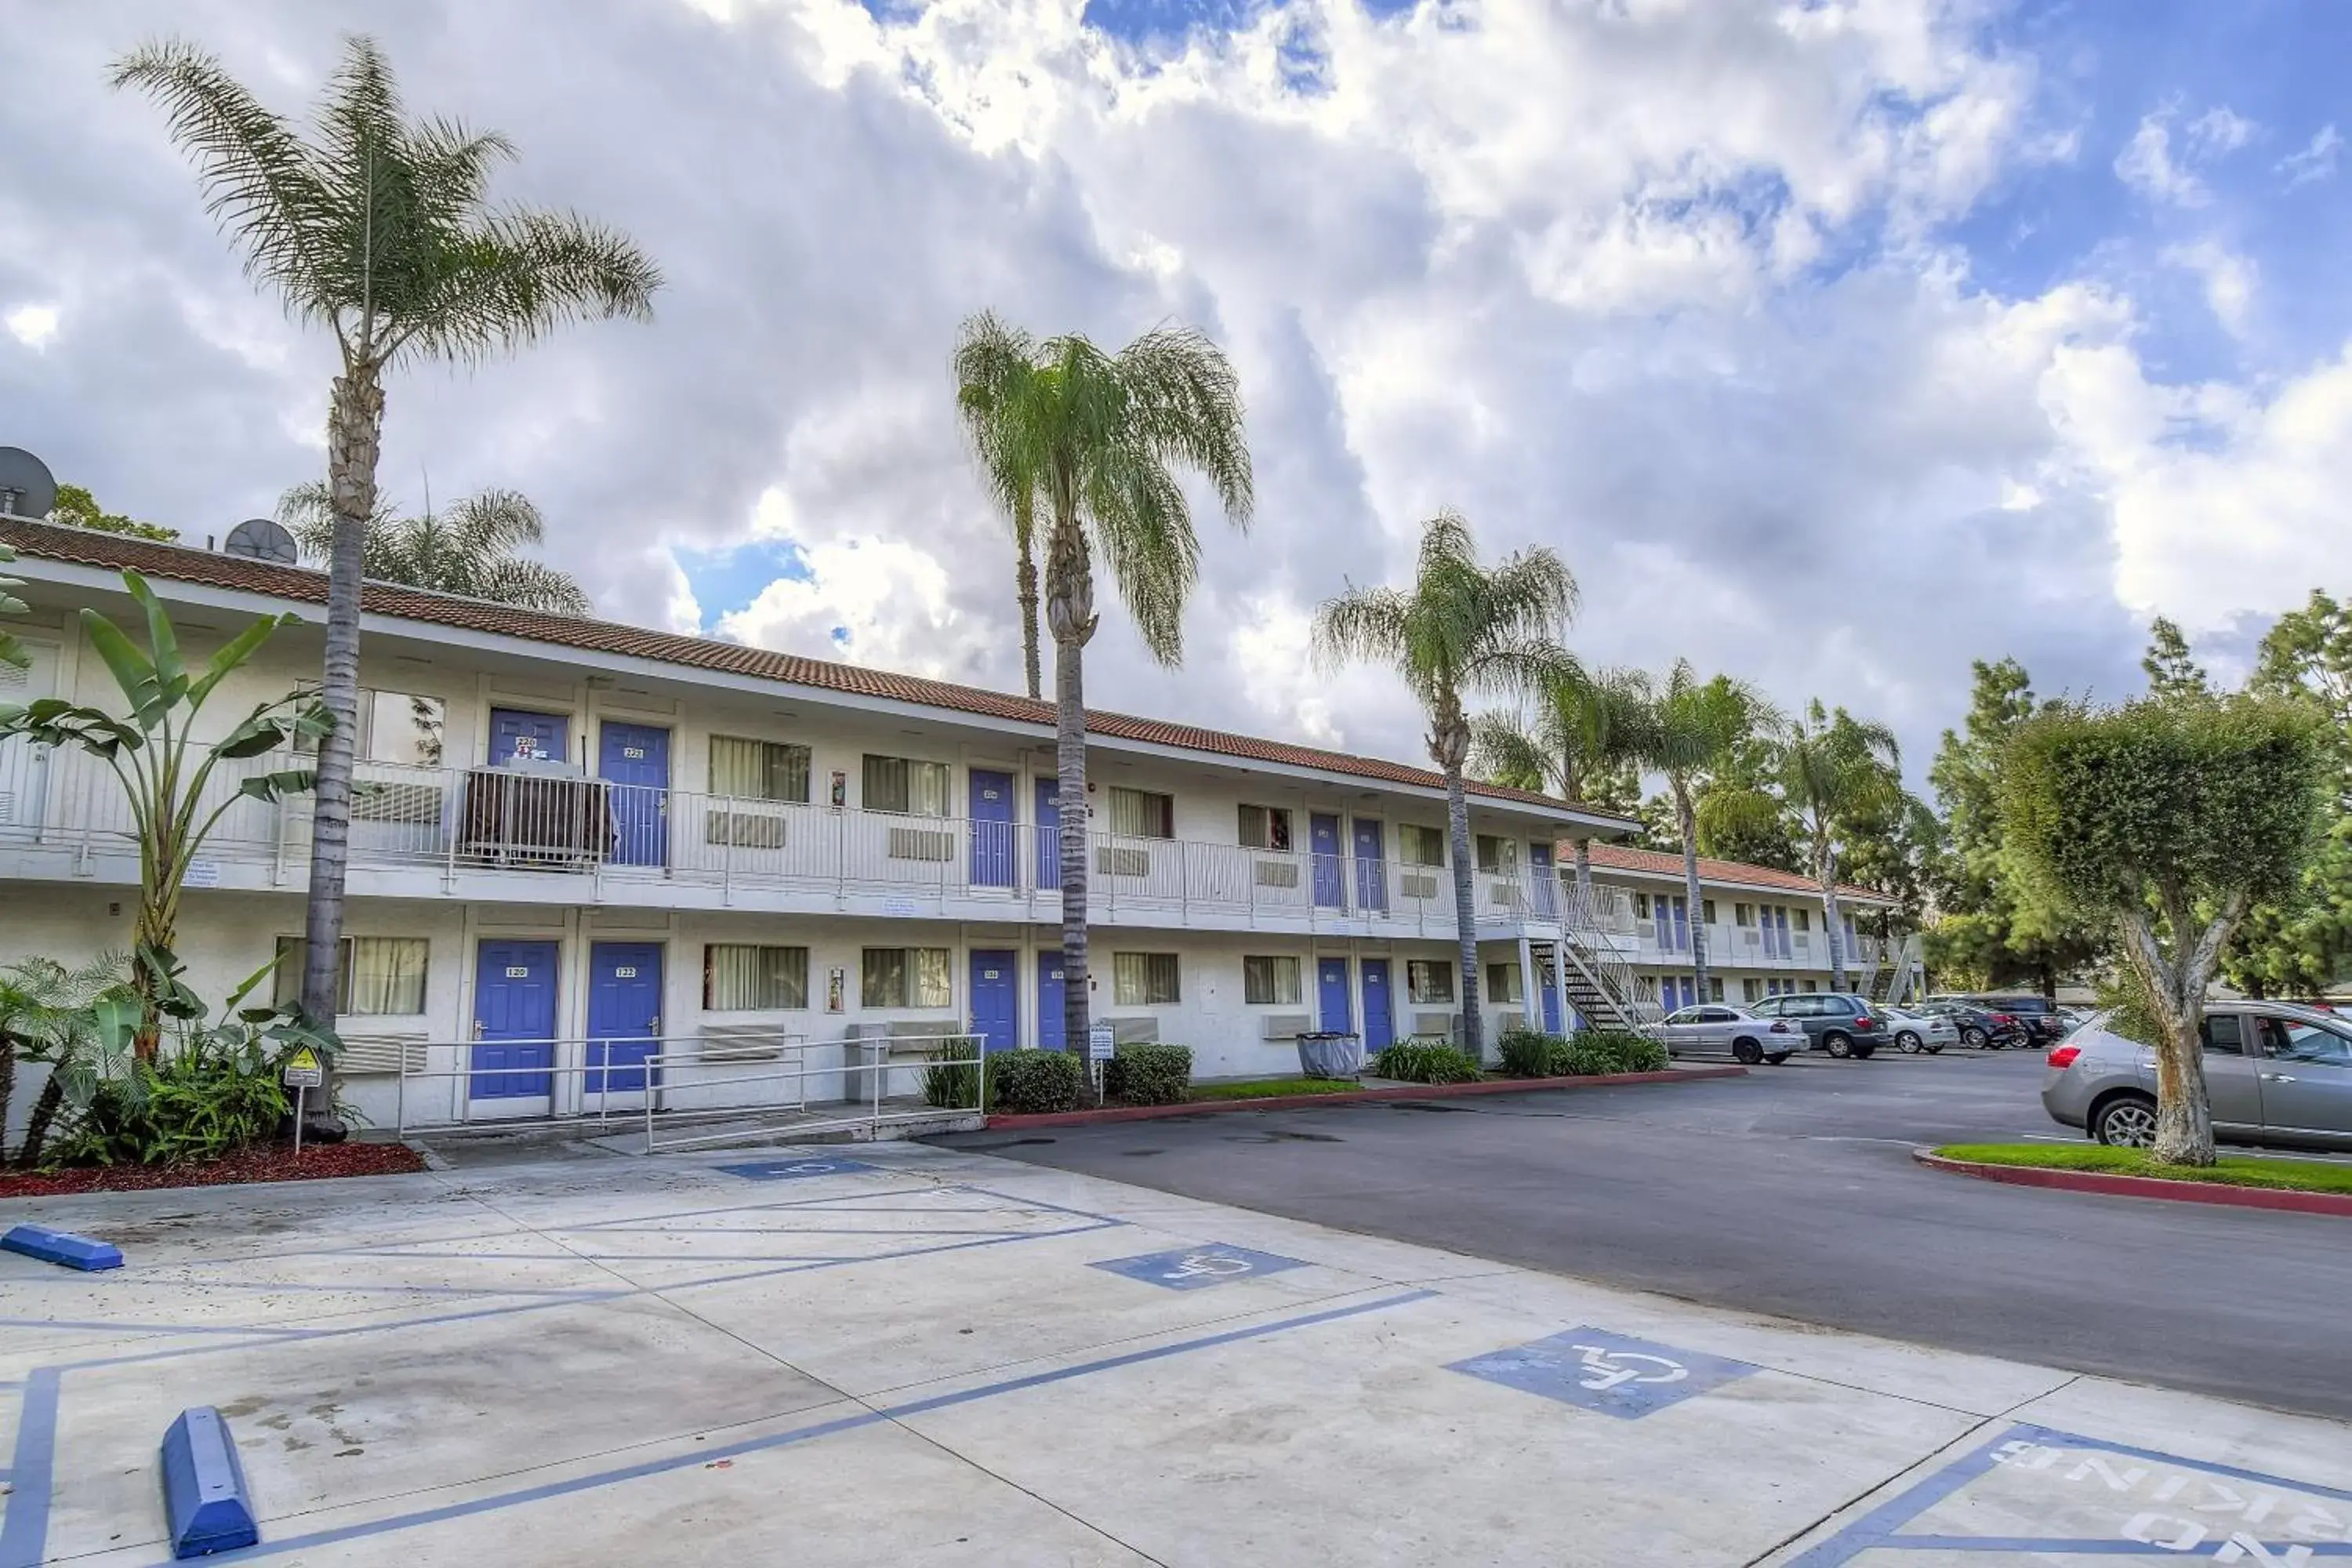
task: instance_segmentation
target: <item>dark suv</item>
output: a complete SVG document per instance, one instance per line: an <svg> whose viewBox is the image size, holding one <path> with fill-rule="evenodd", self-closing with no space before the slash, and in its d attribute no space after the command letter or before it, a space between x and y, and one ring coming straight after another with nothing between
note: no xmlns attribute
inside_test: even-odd
<svg viewBox="0 0 2352 1568"><path fill-rule="evenodd" d="M2039 1047L2055 1045L2070 1032L2055 1004L2038 994L1988 994L1966 998L1980 1007L2015 1018L2026 1032L2025 1044Z"/></svg>
<svg viewBox="0 0 2352 1568"><path fill-rule="evenodd" d="M1915 1011L1950 1018L1959 1032L1962 1044L1972 1047L1992 1049L2030 1045L2033 1037L2026 1020L1966 997L1938 996L1916 1005Z"/></svg>
<svg viewBox="0 0 2352 1568"><path fill-rule="evenodd" d="M1755 1016L1785 1019L1804 1029L1810 1048L1825 1050L1832 1058L1866 1059L1893 1036L1886 1022L1867 998L1855 994L1811 993L1767 997L1747 1006Z"/></svg>

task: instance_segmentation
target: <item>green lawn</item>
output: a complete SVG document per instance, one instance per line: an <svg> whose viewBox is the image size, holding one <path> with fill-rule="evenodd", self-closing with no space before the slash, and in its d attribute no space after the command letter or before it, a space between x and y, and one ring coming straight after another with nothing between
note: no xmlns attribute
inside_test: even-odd
<svg viewBox="0 0 2352 1568"><path fill-rule="evenodd" d="M2254 1187L2352 1194L2352 1163L2223 1155L2213 1168L2155 1166L2144 1151L2095 1144L1949 1144L1933 1151L1939 1156L1956 1161L2211 1183Z"/></svg>
<svg viewBox="0 0 2352 1568"><path fill-rule="evenodd" d="M1194 1100L1210 1100L1352 1091L1365 1087L1360 1083L1353 1080L1283 1078L1192 1085L1189 1098Z"/></svg>

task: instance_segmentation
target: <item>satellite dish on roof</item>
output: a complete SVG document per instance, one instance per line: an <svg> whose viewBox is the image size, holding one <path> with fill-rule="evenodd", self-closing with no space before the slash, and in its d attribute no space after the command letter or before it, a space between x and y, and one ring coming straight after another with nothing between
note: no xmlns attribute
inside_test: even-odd
<svg viewBox="0 0 2352 1568"><path fill-rule="evenodd" d="M56 504L57 489L53 477L45 464L32 453L15 447L0 447L0 514L32 520L45 520Z"/></svg>
<svg viewBox="0 0 2352 1568"><path fill-rule="evenodd" d="M224 544L224 552L230 555L289 565L299 563L299 549L294 537L279 524L268 519L256 518L240 523L231 530Z"/></svg>

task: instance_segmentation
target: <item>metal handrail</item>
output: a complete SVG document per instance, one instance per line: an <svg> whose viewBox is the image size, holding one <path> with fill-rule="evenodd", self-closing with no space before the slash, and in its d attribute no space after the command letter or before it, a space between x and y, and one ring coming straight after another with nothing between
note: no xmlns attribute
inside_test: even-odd
<svg viewBox="0 0 2352 1568"><path fill-rule="evenodd" d="M646 1094L646 1088L612 1089L608 1075L645 1072L658 1051L638 1060L562 1063L551 1060L547 1066L483 1068L465 1057L460 1066L436 1068L426 1065L435 1048L467 1050L482 1044L550 1047L551 1058L567 1046L604 1047L692 1042L702 1047L694 1057L675 1057L672 1060L724 1066L730 1056L739 1063L805 1048L804 1036L780 1029L772 1036L713 1040L708 1034L537 1037L486 1042L477 1039L410 1040L400 1042L395 1090L395 1123L398 1135L404 1137L412 1126L438 1129L478 1126L513 1129L558 1124L577 1125L593 1116L599 1126L606 1125L614 1112L610 1099ZM545 1076L550 1081L550 1111L539 1116L454 1116L446 1120L410 1121L410 1082L461 1082L469 1088L477 1079ZM583 1083L574 1110L560 1110L554 1107L568 1097L555 1094L557 1082L607 1074L606 1085L592 1091ZM478 1099L467 1092L452 1102L470 1109ZM620 1107L618 1115L634 1116L637 1106ZM592 1112L585 1103L593 1097L598 1104Z"/></svg>
<svg viewBox="0 0 2352 1568"><path fill-rule="evenodd" d="M930 1120L941 1114L986 1114L986 1051L983 1037L968 1032L945 1032L936 1035L872 1036L811 1043L847 1047L879 1045L885 1048L875 1060L814 1068L803 1065L792 1070L728 1079L728 1086L791 1080L803 1083L810 1076L839 1074L846 1079L862 1072L872 1075L868 1114L793 1124L794 1133L814 1134L864 1126L876 1137L886 1123ZM883 1090L887 1074L961 1067L975 1068L975 1103L971 1108L927 1106L921 1110L885 1114ZM749 1131L740 1126L689 1137L661 1140L656 1128L657 1109L654 1094L648 1093L645 1111L645 1153L676 1151L698 1145L740 1140ZM970 1058L924 1055L919 1061L893 1061L894 1047L926 1043L934 1047L966 1039L975 1044ZM769 1109L763 1104L727 1111L734 1118ZM808 1100L804 1089L797 1103L804 1110Z"/></svg>

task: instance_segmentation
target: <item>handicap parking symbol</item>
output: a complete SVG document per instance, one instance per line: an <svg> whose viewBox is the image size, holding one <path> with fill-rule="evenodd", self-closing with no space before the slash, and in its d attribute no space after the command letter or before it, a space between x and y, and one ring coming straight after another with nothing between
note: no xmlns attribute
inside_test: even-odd
<svg viewBox="0 0 2352 1568"><path fill-rule="evenodd" d="M1502 1349L1452 1364L1450 1369L1494 1383L1622 1419L1639 1419L1760 1370L1749 1363L1649 1342L1587 1326L1519 1346Z"/></svg>
<svg viewBox="0 0 2352 1568"><path fill-rule="evenodd" d="M1183 1290L1196 1289L1305 1266L1301 1260L1234 1246L1214 1243L1117 1259L1097 1261L1089 1266L1170 1289Z"/></svg>
<svg viewBox="0 0 2352 1568"><path fill-rule="evenodd" d="M867 1163L844 1158L815 1157L786 1160L771 1160L725 1164L713 1167L719 1171L750 1180L763 1181L803 1179L820 1176L872 1172L877 1168Z"/></svg>

